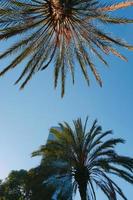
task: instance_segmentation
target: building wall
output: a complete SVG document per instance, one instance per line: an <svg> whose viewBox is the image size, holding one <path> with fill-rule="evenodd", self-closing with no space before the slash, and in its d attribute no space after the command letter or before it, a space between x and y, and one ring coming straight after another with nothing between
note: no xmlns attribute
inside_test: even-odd
<svg viewBox="0 0 133 200"><path fill-rule="evenodd" d="M52 200L68 200L72 200L72 179L70 178L65 179L65 177L63 181L63 178L59 183L60 187L59 188L54 194L52 198ZM55 140L55 137L54 136L50 131L48 137L47 141L54 140ZM61 192L63 193L61 194L66 194L65 196L60 199L58 198L58 194ZM60 131L61 130L60 127L51 127L54 128ZM66 186L62 188L63 185L64 185ZM62 164L65 165L62 163L60 163L62 166ZM59 163L57 164L58 165L60 164Z"/></svg>

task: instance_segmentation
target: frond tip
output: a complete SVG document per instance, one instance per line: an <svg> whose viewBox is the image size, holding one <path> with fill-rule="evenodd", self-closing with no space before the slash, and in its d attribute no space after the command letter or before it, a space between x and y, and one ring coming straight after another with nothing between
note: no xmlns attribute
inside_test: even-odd
<svg viewBox="0 0 133 200"><path fill-rule="evenodd" d="M113 11L125 8L133 6L133 1L126 0L126 1L112 5L106 7L100 8L102 11L107 11L105 12L109 11Z"/></svg>

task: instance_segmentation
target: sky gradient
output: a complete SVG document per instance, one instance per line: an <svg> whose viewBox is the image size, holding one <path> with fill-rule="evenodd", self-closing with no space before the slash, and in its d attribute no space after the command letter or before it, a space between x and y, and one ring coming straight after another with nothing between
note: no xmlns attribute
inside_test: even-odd
<svg viewBox="0 0 133 200"><path fill-rule="evenodd" d="M89 122L91 126L93 120L97 118L100 125L102 125L104 131L112 129L115 137L121 137L126 140L126 144L119 146L118 151L125 155L133 156L133 52L121 49L121 52L128 57L128 63L124 62L119 59L112 56L107 58L110 66L109 68L104 67L102 64L97 62L97 67L103 80L103 87L101 88L97 85L90 72L90 78L92 79L90 87L87 86L79 69L76 69L76 82L74 86L72 85L69 76L66 83L66 94L62 100L60 96L60 87L56 90L53 89L53 66L51 66L45 71L36 74L27 86L23 91L19 91L18 86L13 86L13 84L17 78L19 69L11 72L2 78L0 78L0 178L2 179L6 177L11 170L24 169L29 169L38 165L40 158L31 158L31 153L39 148L39 146L45 143L47 139L50 127L53 126L57 126L59 122L65 121L69 122L80 117L85 121L86 115L90 117ZM116 26L116 24L112 30L118 36L120 36L133 44L133 25L125 25ZM118 183L122 186L124 191L127 196L128 200L132 200L133 188L129 185L119 181ZM127 15L133 18L133 10L132 8L121 10L122 16ZM3 68L4 63L0 61L0 68ZM104 200L104 198L100 193L98 198ZM4 44L0 44L1 46L0 52L4 48ZM9 62L8 58L5 62ZM108 32L107 27L105 32Z"/></svg>

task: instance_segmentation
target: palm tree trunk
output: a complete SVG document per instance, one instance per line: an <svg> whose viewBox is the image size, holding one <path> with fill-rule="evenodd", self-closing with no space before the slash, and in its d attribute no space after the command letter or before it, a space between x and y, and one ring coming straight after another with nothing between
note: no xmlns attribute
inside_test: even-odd
<svg viewBox="0 0 133 200"><path fill-rule="evenodd" d="M51 4L56 8L60 8L61 5L60 0L51 0Z"/></svg>
<svg viewBox="0 0 133 200"><path fill-rule="evenodd" d="M62 4L61 4L60 0L50 0L51 4L52 11L54 16L54 20L55 18L56 20L61 18L63 12L62 8Z"/></svg>
<svg viewBox="0 0 133 200"><path fill-rule="evenodd" d="M81 199L82 200L87 200L87 183L79 183L78 186Z"/></svg>
<svg viewBox="0 0 133 200"><path fill-rule="evenodd" d="M112 11L120 9L127 7L133 6L133 0L132 2L128 1L124 1L126 2L117 3L119 4L114 4L114 5L101 8L100 9L100 10L105 11Z"/></svg>

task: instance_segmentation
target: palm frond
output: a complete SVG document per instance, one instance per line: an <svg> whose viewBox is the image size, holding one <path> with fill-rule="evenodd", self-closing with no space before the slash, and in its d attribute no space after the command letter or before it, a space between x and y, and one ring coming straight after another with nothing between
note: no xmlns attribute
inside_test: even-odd
<svg viewBox="0 0 133 200"><path fill-rule="evenodd" d="M128 7L133 6L133 2L131 1L124 1L122 2L108 6L106 6L99 9L106 12L108 11L112 11L124 8Z"/></svg>

